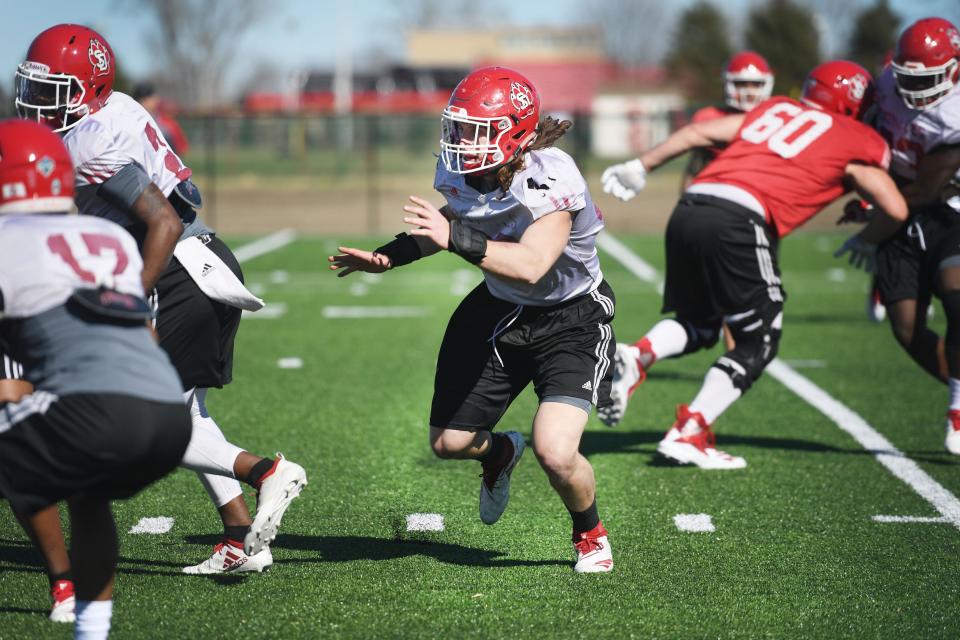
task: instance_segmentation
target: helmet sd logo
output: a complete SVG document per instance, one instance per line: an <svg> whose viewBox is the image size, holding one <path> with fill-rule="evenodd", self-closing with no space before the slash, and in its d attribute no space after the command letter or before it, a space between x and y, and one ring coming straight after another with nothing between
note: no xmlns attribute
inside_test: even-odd
<svg viewBox="0 0 960 640"><path fill-rule="evenodd" d="M960 51L960 33L955 29L946 29L946 34L952 47L957 51Z"/></svg>
<svg viewBox="0 0 960 640"><path fill-rule="evenodd" d="M49 156L45 156L38 161L37 162L36 167L40 174L48 179L53 172L56 165L54 161Z"/></svg>
<svg viewBox="0 0 960 640"><path fill-rule="evenodd" d="M533 105L534 100L531 89L525 85L513 80L510 89L510 97L513 107L519 112L519 117L522 119L530 115L530 109Z"/></svg>
<svg viewBox="0 0 960 640"><path fill-rule="evenodd" d="M850 84L849 97L857 101L861 101L865 94L868 85L868 81L863 75L858 73L850 78L849 82Z"/></svg>
<svg viewBox="0 0 960 640"><path fill-rule="evenodd" d="M106 75L109 71L110 60L108 51L105 46L98 39L91 39L89 44L88 55L89 60L95 71L95 75Z"/></svg>

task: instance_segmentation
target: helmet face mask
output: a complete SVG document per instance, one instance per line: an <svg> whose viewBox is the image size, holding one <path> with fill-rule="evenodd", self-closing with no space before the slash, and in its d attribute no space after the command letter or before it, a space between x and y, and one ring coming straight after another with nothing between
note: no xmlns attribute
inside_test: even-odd
<svg viewBox="0 0 960 640"><path fill-rule="evenodd" d="M472 72L458 84L441 116L440 156L447 171L459 174L487 173L509 162L525 151L536 137L536 128L539 121L539 98L531 83L517 72L503 67L487 67Z"/></svg>
<svg viewBox="0 0 960 640"><path fill-rule="evenodd" d="M46 124L56 131L65 131L87 114L88 108L83 100L85 92L81 82L74 76L63 74L51 74L41 71L37 74L38 63L26 62L19 65L16 74L16 93L15 104L18 117Z"/></svg>
<svg viewBox="0 0 960 640"><path fill-rule="evenodd" d="M471 117L462 109L448 107L443 112L441 118L441 137L442 157L447 170L456 173L464 174L484 172L503 164L504 155L498 143L500 137L508 132L510 125L509 118L504 117L490 118Z"/></svg>
<svg viewBox="0 0 960 640"><path fill-rule="evenodd" d="M750 51L744 51L734 56L727 62L723 74L725 102L728 107L745 112L752 110L758 104L771 96L774 83L774 77L766 60L757 53Z"/></svg>
<svg viewBox="0 0 960 640"><path fill-rule="evenodd" d="M930 108L944 99L957 83L958 69L958 59L952 59L946 64L931 68L902 66L894 62L892 66L898 91L905 104L912 109L922 110Z"/></svg>
<svg viewBox="0 0 960 640"><path fill-rule="evenodd" d="M941 18L923 18L907 28L900 37L891 64L898 92L907 107L918 110L929 109L947 97L960 80L960 32L948 21Z"/></svg>

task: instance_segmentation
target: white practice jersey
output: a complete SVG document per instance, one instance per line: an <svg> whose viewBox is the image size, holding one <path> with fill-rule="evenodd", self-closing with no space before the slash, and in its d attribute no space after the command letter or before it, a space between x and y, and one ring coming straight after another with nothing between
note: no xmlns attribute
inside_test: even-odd
<svg viewBox="0 0 960 640"><path fill-rule="evenodd" d="M21 318L34 316L64 303L75 289L105 287L140 297L144 296L141 278L142 262L136 243L130 234L116 224L101 219L69 215L0 216L0 291L4 297L0 318Z"/></svg>
<svg viewBox="0 0 960 640"><path fill-rule="evenodd" d="M86 316L71 304L74 290L102 287L143 298L141 279L142 263L134 238L121 227L106 220L85 216L36 214L0 216L0 333L16 359L23 365L23 377L39 390L60 396L77 393L99 393L122 394L160 402L183 402L180 381L166 354L160 349L143 322L132 321L123 323ZM117 294L102 290L99 300L110 299L126 304Z"/></svg>
<svg viewBox="0 0 960 640"><path fill-rule="evenodd" d="M76 203L80 213L105 218L127 227L133 222L126 213L96 195L96 190L88 187L103 183L124 167L133 163L139 164L164 195L168 196L178 184L191 176L191 170L185 166L166 141L152 116L136 101L125 94L114 91L103 108L88 116L65 134L64 140L75 166L77 194Z"/></svg>
<svg viewBox="0 0 960 640"><path fill-rule="evenodd" d="M596 248L596 237L604 225L600 211L593 202L583 176L570 156L556 147L527 152L524 167L515 174L508 193L498 189L485 195L467 184L464 175L448 172L442 162L438 162L434 186L445 198L451 214L494 241L517 242L531 224L545 215L558 211L569 211L575 213L568 243L560 257L539 282L530 284L501 277L484 271L485 283L495 297L519 304L535 306L548 306L590 293L598 287L603 278Z"/></svg>
<svg viewBox="0 0 960 640"><path fill-rule="evenodd" d="M875 126L888 142L892 152L891 172L897 176L910 180L916 179L917 165L923 157L937 147L960 144L960 85L954 87L946 98L929 109L919 110L909 108L898 94L892 69L888 66L881 74L877 83L877 103L878 111ZM960 212L960 198L953 198L948 204ZM955 179L960 180L959 170Z"/></svg>

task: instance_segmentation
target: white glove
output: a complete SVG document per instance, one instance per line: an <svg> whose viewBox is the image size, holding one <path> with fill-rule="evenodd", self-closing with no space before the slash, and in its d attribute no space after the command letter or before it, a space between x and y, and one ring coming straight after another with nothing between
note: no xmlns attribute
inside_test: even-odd
<svg viewBox="0 0 960 640"><path fill-rule="evenodd" d="M841 257L846 253L850 253L849 264L855 268L862 268L869 273L875 272L877 245L869 243L861 239L859 235L855 235L848 238L844 243L834 254L835 259Z"/></svg>
<svg viewBox="0 0 960 640"><path fill-rule="evenodd" d="M623 201L628 201L637 195L645 186L647 171L639 159L634 159L627 162L610 166L603 173L601 178L604 191Z"/></svg>

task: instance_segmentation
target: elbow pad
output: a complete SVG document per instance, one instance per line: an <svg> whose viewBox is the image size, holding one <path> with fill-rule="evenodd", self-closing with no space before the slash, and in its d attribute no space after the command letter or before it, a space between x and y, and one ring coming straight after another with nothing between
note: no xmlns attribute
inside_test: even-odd
<svg viewBox="0 0 960 640"><path fill-rule="evenodd" d="M113 205L125 211L129 211L140 196L152 181L142 166L134 162L123 167L99 187L97 195Z"/></svg>
<svg viewBox="0 0 960 640"><path fill-rule="evenodd" d="M448 243L448 250L460 256L470 263L477 265L485 258L487 247L487 238L483 233L468 226L459 219L450 220L450 235Z"/></svg>

